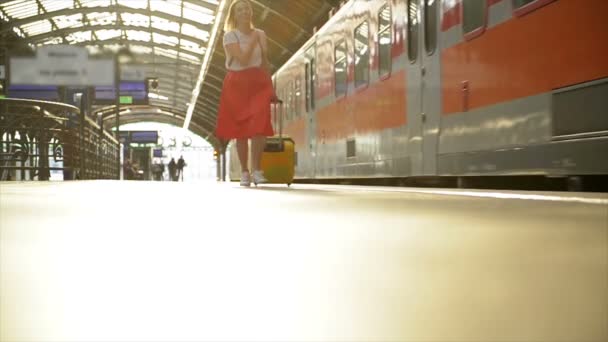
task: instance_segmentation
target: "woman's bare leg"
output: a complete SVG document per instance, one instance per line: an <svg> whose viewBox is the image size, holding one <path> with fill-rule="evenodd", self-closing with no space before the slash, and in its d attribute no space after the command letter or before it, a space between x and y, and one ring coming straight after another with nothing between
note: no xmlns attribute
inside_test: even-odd
<svg viewBox="0 0 608 342"><path fill-rule="evenodd" d="M249 148L248 143L248 139L237 139L237 150L242 172L248 172L248 152Z"/></svg>
<svg viewBox="0 0 608 342"><path fill-rule="evenodd" d="M256 136L252 138L252 166L254 170L261 170L261 156L263 152L265 144L266 137L264 136Z"/></svg>

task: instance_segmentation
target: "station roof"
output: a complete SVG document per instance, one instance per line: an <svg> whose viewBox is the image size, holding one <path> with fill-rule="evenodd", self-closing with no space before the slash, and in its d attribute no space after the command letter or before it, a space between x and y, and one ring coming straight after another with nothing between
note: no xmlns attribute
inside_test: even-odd
<svg viewBox="0 0 608 342"><path fill-rule="evenodd" d="M142 66L148 77L158 78L158 88L149 92L150 105L159 108L171 108L175 114L169 122L191 128L198 127L197 132L214 145L219 144L212 135L216 119L217 108L224 75L224 56L221 40L223 24L231 0L13 0L0 4L0 32L2 40L0 44L0 60L4 60L6 55L48 44L69 44L87 47L90 55L107 55L127 50L131 56L133 64ZM330 8L339 6L339 0L250 0L254 10L254 24L267 32L269 43L269 59L275 70L291 56L313 33L314 27L320 27L328 18ZM140 121L158 118L158 111L151 109L150 117L143 115L137 116Z"/></svg>

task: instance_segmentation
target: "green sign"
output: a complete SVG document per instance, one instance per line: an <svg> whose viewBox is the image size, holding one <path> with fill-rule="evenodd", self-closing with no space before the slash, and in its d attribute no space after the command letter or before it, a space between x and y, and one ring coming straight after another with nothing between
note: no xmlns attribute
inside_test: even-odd
<svg viewBox="0 0 608 342"><path fill-rule="evenodd" d="M0 95L0 99L4 99L7 97L5 95L1 94Z"/></svg>
<svg viewBox="0 0 608 342"><path fill-rule="evenodd" d="M131 96L120 96L120 104L132 104L133 102L133 97Z"/></svg>

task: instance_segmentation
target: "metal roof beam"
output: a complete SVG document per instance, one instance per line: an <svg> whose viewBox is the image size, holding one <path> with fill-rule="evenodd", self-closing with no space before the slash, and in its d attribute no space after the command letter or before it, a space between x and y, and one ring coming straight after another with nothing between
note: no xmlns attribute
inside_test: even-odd
<svg viewBox="0 0 608 342"><path fill-rule="evenodd" d="M25 18L13 20L2 25L0 32L11 30L14 27L19 27L34 22L53 18L59 16L67 16L77 14L102 13L108 13L112 12L141 14L147 16L156 16L167 20L184 24L189 24L208 32L211 30L211 25L207 24L202 24L196 21L172 15L165 12L154 11L146 9L135 8L119 5L112 5L107 7L93 7L71 8L48 12L40 15L35 15Z"/></svg>
<svg viewBox="0 0 608 342"><path fill-rule="evenodd" d="M113 38L111 39L95 41L89 41L79 42L72 45L79 46L88 46L101 45L99 46L115 44L122 45L137 45L149 47L157 47L171 50L196 56L202 58L202 56L192 52L173 46L166 44L154 43L142 41L138 41L124 40L120 38Z"/></svg>
<svg viewBox="0 0 608 342"><path fill-rule="evenodd" d="M40 16L41 13L40 12L44 13L48 13L48 12L45 7L44 7L40 1L41 0L36 0L36 3L38 7L38 15ZM53 30L59 30L59 29L55 21L51 18L49 18L49 20L53 28ZM64 44L68 44L68 43L65 36L63 35L61 35L62 40Z"/></svg>
<svg viewBox="0 0 608 342"><path fill-rule="evenodd" d="M180 21L179 26L179 31L178 46L181 46L181 40L183 24ZM182 0L180 7L180 17L184 17L184 3ZM178 104L176 103L177 87L174 87L174 100L173 98L174 105ZM178 75L178 67L176 64L174 72L174 79L177 79ZM177 59L179 59L179 55L180 53L178 51Z"/></svg>
<svg viewBox="0 0 608 342"><path fill-rule="evenodd" d="M293 26L300 30L300 32L307 35L308 36L312 36L312 32L309 31L305 29L298 24L296 23L288 17L280 13L273 9L269 6L263 4L256 0L250 0L250 2L267 10L271 13L279 17Z"/></svg>
<svg viewBox="0 0 608 342"><path fill-rule="evenodd" d="M86 26L91 26L90 22L88 19L87 15L83 13L82 16L83 23L85 23L88 25ZM81 8L83 7L80 1L81 0L74 0L74 7L77 8ZM98 40L98 38L95 32L94 31L90 33L92 34L93 40ZM65 30L64 33L62 34L65 34Z"/></svg>
<svg viewBox="0 0 608 342"><path fill-rule="evenodd" d="M50 38L61 35L68 35L77 32L84 32L91 31L94 35L96 30L106 30L117 29L127 31L125 30L141 31L151 33L156 33L171 37L175 37L181 40L182 38L199 44L200 45L205 46L207 42L199 38L170 31L166 31L150 27L126 25L122 25L118 26L114 24L108 24L104 25L90 25L79 27L67 27L62 29L58 29L48 32L26 38L23 41L27 43L34 43ZM97 38L91 41L99 40ZM137 40L132 42L138 42Z"/></svg>

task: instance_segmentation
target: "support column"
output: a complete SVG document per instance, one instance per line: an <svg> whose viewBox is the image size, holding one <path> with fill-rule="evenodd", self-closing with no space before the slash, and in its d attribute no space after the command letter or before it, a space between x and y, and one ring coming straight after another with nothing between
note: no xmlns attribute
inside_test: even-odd
<svg viewBox="0 0 608 342"><path fill-rule="evenodd" d="M120 68L119 57L116 53L115 60L115 107L116 111L115 122L115 137L118 142L116 158L117 167L116 174L116 179L119 180L121 179L121 165L120 161L121 157L120 138Z"/></svg>
<svg viewBox="0 0 608 342"><path fill-rule="evenodd" d="M222 173L221 175L221 179L224 183L226 180L226 147L224 146L222 146L221 151Z"/></svg>
<svg viewBox="0 0 608 342"><path fill-rule="evenodd" d="M216 180L219 181L221 180L221 159L218 155L218 158L216 160Z"/></svg>

